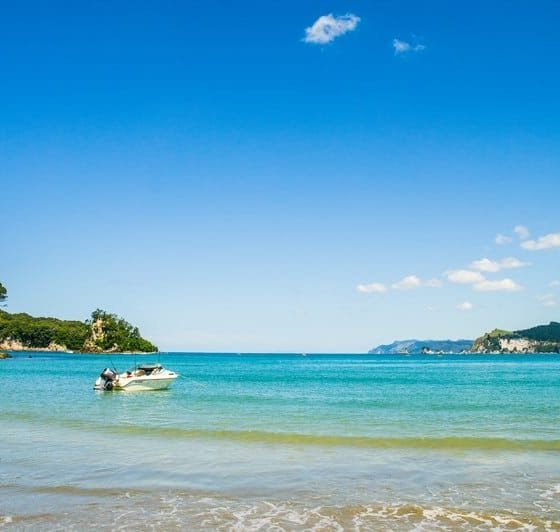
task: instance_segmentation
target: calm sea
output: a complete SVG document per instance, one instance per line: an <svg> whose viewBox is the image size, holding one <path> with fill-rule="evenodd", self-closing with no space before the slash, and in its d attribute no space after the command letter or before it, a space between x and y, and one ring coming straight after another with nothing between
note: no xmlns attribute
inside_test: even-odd
<svg viewBox="0 0 560 532"><path fill-rule="evenodd" d="M170 390L161 392L94 392L93 383L104 366L115 365L121 372L134 364L134 356L18 354L11 360L0 361L2 396L0 403L0 526L19 530L120 529L143 530L435 530L560 530L560 355L377 356L329 355L208 355L172 353L160 354L161 364L182 374ZM137 361L157 361L157 356L137 357Z"/></svg>

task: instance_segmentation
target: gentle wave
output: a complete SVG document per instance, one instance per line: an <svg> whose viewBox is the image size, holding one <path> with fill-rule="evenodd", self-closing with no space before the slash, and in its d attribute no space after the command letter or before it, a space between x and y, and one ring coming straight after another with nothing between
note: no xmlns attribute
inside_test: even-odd
<svg viewBox="0 0 560 532"><path fill-rule="evenodd" d="M380 529L403 530L417 529L426 530L489 530L493 529L550 531L559 529L558 515L541 516L504 510L483 510L408 503L396 504L377 503L349 505L303 505L293 501L266 500L250 502L207 496L194 496L186 494L166 494L156 497L131 497L127 494L108 502L104 502L102 513L88 505L70 513L0 516L0 525L16 525L22 529L35 529L47 526L57 528L90 528L93 521L100 528L147 530L178 528L202 530L312 530L375 530Z"/></svg>
<svg viewBox="0 0 560 532"><path fill-rule="evenodd" d="M398 448L450 450L456 449L461 450L476 449L485 450L507 450L560 451L560 440L519 440L503 438L481 437L381 437L333 435L322 435L245 430L241 431L170 428L149 428L138 426L129 425L116 427L106 427L111 432L154 435L170 438L198 438L219 439L252 443L286 444L297 445L312 445L332 447L385 448Z"/></svg>
<svg viewBox="0 0 560 532"><path fill-rule="evenodd" d="M312 434L288 432L279 432L256 430L217 430L198 428L166 427L155 427L130 424L103 424L93 427L91 421L72 419L62 419L54 417L45 418L34 415L20 416L19 421L44 424L56 424L67 429L85 431L90 431L178 439L203 439L224 440L246 443L322 446L323 447L341 447L389 449L402 448L424 450L458 450L511 451L560 451L560 439L517 439L494 437L463 436L399 437L361 436L328 434ZM0 419L13 416L0 414Z"/></svg>

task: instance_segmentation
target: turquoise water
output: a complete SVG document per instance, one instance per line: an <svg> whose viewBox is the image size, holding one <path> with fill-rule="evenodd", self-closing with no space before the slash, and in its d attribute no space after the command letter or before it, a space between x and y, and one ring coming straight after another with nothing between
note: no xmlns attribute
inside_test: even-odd
<svg viewBox="0 0 560 532"><path fill-rule="evenodd" d="M134 364L134 356L18 354L0 363L3 390L0 412L0 526L17 529L105 529L286 530L452 530L493 529L560 530L560 355L385 356L335 355L233 355L161 354L161 363L182 375L167 392L94 393L92 385L102 368L114 364L121 372ZM137 357L137 361L154 361L152 357Z"/></svg>

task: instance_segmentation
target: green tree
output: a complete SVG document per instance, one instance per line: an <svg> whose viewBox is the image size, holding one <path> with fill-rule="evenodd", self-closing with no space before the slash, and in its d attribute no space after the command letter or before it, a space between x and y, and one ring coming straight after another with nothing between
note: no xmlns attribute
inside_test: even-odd
<svg viewBox="0 0 560 532"><path fill-rule="evenodd" d="M0 282L0 303L4 302L7 298L7 290Z"/></svg>

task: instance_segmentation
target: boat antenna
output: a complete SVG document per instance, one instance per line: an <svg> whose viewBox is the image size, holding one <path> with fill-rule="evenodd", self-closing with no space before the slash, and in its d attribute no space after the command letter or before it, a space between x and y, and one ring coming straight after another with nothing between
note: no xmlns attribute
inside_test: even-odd
<svg viewBox="0 0 560 532"><path fill-rule="evenodd" d="M117 373L119 373L113 361L111 355L110 358L109 356L110 360L110 361L114 371Z"/></svg>

